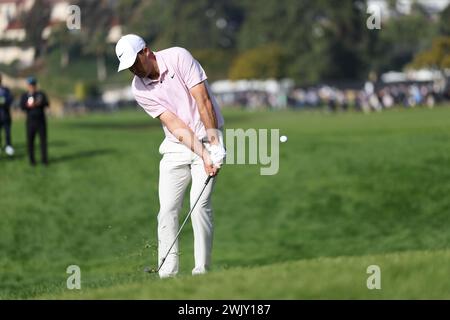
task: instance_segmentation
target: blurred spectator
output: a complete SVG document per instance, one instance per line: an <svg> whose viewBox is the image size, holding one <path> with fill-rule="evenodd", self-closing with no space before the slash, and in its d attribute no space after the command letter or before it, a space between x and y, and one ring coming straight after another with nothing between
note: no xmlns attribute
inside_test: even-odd
<svg viewBox="0 0 450 320"><path fill-rule="evenodd" d="M28 87L28 91L21 96L21 108L26 112L27 118L26 122L27 134L27 141L29 160L32 166L36 165L34 146L34 141L37 133L39 135L40 144L41 150L41 160L44 165L48 165L47 146L47 129L45 112L45 108L49 107L49 103L46 94L42 91L37 90L37 81L34 77L30 77L27 79Z"/></svg>
<svg viewBox="0 0 450 320"><path fill-rule="evenodd" d="M398 83L386 84L367 81L358 88L338 88L328 85L321 85L317 86L292 88L288 93L287 97L280 93L272 93L254 90L250 91L228 92L225 94L216 94L222 105L238 105L242 107L251 109L260 108L279 108L284 105L294 108L307 108L326 107L330 112L353 110L364 112L381 111L384 109L389 109L397 105L407 108L419 106L434 107L436 103L450 99L447 87L441 83ZM286 99L287 103L283 100Z"/></svg>
<svg viewBox="0 0 450 320"><path fill-rule="evenodd" d="M13 97L10 92L8 88L2 85L2 76L0 73L0 153L1 151L2 143L1 134L4 127L6 141L5 152L8 156L12 156L14 154L14 150L12 146L11 135L11 123L12 123L11 119L10 108L13 101Z"/></svg>

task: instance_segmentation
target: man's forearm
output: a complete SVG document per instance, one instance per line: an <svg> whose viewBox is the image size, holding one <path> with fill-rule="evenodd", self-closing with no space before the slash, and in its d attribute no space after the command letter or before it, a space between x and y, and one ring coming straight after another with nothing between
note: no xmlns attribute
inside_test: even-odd
<svg viewBox="0 0 450 320"><path fill-rule="evenodd" d="M198 155L203 158L204 147L200 141L196 137L194 133L183 121L173 114L169 112L164 112L160 117L160 119L170 132L175 136L177 140L185 145L192 151Z"/></svg>
<svg viewBox="0 0 450 320"><path fill-rule="evenodd" d="M188 147L188 148L199 156L203 158L204 148L202 144L197 138L190 128L186 126L187 127L182 127L172 128L174 129L170 131L178 140L179 141Z"/></svg>
<svg viewBox="0 0 450 320"><path fill-rule="evenodd" d="M207 100L202 102L198 105L200 117L205 127L208 139L213 145L219 143L218 135L217 130L217 120L215 112L211 102L208 98Z"/></svg>
<svg viewBox="0 0 450 320"><path fill-rule="evenodd" d="M205 127L208 139L212 144L218 144L219 142L217 128L218 130L218 123L213 104L209 95L206 85L206 81L190 89L192 95L196 101L200 118L202 122Z"/></svg>
<svg viewBox="0 0 450 320"><path fill-rule="evenodd" d="M203 98L198 104L198 108L200 116L201 119L206 129L217 129L217 120L216 116L211 100L208 98Z"/></svg>

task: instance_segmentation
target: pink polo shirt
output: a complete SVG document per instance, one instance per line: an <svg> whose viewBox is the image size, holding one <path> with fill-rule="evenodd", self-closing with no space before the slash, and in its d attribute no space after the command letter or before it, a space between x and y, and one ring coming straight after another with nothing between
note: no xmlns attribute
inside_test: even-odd
<svg viewBox="0 0 450 320"><path fill-rule="evenodd" d="M201 66L186 49L178 47L173 47L158 52L154 52L160 73L159 79L153 80L146 78L140 78L135 76L132 83L132 91L137 102L149 115L155 118L167 110L175 114L194 132L198 139L206 138L206 130L200 118L196 101L188 90L207 79L205 72ZM224 120L217 102L212 94L207 82L205 82L216 116L218 123L218 129L223 126ZM167 138L177 143L178 141L163 124L164 131Z"/></svg>

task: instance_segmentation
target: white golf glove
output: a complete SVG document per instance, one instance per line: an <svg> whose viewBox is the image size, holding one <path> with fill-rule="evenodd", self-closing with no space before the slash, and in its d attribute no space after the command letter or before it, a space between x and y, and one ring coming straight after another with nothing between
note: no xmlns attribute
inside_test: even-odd
<svg viewBox="0 0 450 320"><path fill-rule="evenodd" d="M220 144L215 145L211 143L207 149L210 155L210 159L214 163L212 164L218 168L220 168L226 156L226 151L222 145Z"/></svg>

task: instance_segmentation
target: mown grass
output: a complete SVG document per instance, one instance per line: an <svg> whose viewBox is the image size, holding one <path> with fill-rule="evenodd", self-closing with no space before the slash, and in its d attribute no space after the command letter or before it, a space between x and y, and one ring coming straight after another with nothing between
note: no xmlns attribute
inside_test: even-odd
<svg viewBox="0 0 450 320"><path fill-rule="evenodd" d="M91 289L87 292L80 290L67 291L56 294L42 296L38 299L162 299L166 300L187 299L207 300L211 299L244 300L255 299L272 300L327 299L450 299L448 276L448 267L450 263L450 251L418 251L365 256L346 256L331 258L320 258L279 263L256 267L238 267L227 270L222 270L199 277L183 276L174 279L160 280L155 276L142 275L139 279L114 286ZM375 283L373 270L367 267L379 266L379 283Z"/></svg>
<svg viewBox="0 0 450 320"><path fill-rule="evenodd" d="M76 297L105 298L186 298L207 297L208 292L217 291L214 282L228 284L217 298L327 298L331 297L446 298L445 289L450 287L441 275L447 273L450 230L450 161L450 107L430 109L394 110L377 114L327 114L315 112L264 112L226 111L227 128L275 128L288 137L288 141L280 145L280 167L277 175L260 176L261 165L228 165L221 171L214 196L215 236L212 273L204 278L191 278L193 241L191 227L187 225L181 236L181 277L166 282L141 274L144 266L156 264L156 229L159 146L163 136L159 123L140 112L127 112L54 119L49 121L50 167L28 167L25 151L24 124L20 121L14 122L14 140L17 152L15 159L0 158L0 298ZM382 293L374 293L365 287L367 262L372 264L372 255L397 272L384 276ZM81 267L83 289L77 293L68 293L66 267L74 264ZM284 270L277 289L263 293L254 283L274 283L278 270ZM231 287L244 285L243 278L249 278L248 290L240 295ZM420 270L424 280L412 281ZM359 290L355 287L356 280L347 281L351 275L356 276ZM295 277L298 268L308 275ZM155 285L161 295L150 293ZM343 273L332 271L335 265L338 270L349 270ZM326 280L329 273L336 282ZM184 287L180 297L177 286ZM188 211L186 202L182 215Z"/></svg>

